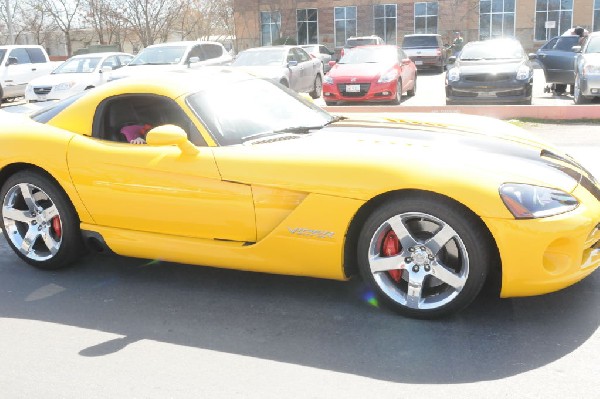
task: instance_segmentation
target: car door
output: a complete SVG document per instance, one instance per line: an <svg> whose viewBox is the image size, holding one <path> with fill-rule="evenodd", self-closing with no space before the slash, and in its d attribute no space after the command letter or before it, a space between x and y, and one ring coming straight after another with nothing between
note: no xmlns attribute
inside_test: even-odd
<svg viewBox="0 0 600 399"><path fill-rule="evenodd" d="M316 65L321 63L321 61L313 58L302 48L293 48L292 50L295 54L299 66L301 66L301 88L296 91L305 92L312 90L314 83L314 79L316 75Z"/></svg>
<svg viewBox="0 0 600 399"><path fill-rule="evenodd" d="M302 91L304 85L303 78L303 67L298 58L294 49L290 48L287 53L286 62L286 66L288 71L289 83L289 87L294 90L298 92ZM295 65L289 63L291 62L295 62Z"/></svg>
<svg viewBox="0 0 600 399"><path fill-rule="evenodd" d="M553 39L537 51L537 58L542 65L544 70L547 83L574 83L574 61L577 54L571 49L578 44L578 36L561 36Z"/></svg>
<svg viewBox="0 0 600 399"><path fill-rule="evenodd" d="M6 96L19 96L23 95L26 84L38 75L36 75L37 66L31 62L29 54L25 48L13 48L9 53L6 59L7 61L5 80L6 86L3 88ZM17 64L12 64L11 62L16 59Z"/></svg>

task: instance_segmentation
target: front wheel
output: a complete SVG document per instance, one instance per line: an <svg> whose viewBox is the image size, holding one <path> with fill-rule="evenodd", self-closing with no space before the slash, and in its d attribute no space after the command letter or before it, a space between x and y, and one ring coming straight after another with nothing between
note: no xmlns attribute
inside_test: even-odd
<svg viewBox="0 0 600 399"><path fill-rule="evenodd" d="M374 291L383 304L406 316L418 318L432 318L445 316L463 309L473 301L480 291L486 279L492 255L489 236L481 222L466 209L445 199L438 199L423 195L412 195L404 198L391 200L375 210L367 220L360 234L357 249L359 271L366 284Z"/></svg>
<svg viewBox="0 0 600 399"><path fill-rule="evenodd" d="M66 194L51 180L41 173L30 171L17 172L7 180L0 190L2 229L7 241L16 254L29 264L38 268L50 270L66 267L75 260L84 250L81 237L78 218Z"/></svg>
<svg viewBox="0 0 600 399"><path fill-rule="evenodd" d="M402 81L400 78L397 82L396 87L396 95L394 99L392 102L393 105L398 105L401 103L402 97Z"/></svg>
<svg viewBox="0 0 600 399"><path fill-rule="evenodd" d="M317 75L314 82L313 89L309 94L311 98L316 99L322 96L322 80L320 76L321 75Z"/></svg>
<svg viewBox="0 0 600 399"><path fill-rule="evenodd" d="M416 95L417 83L417 76L416 73L413 81L413 85L412 89L407 91L407 95L410 97L414 97Z"/></svg>

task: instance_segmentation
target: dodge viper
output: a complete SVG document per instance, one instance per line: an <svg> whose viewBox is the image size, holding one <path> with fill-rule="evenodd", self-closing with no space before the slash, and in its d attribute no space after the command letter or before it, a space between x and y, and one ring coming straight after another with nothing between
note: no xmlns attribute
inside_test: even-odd
<svg viewBox="0 0 600 399"><path fill-rule="evenodd" d="M357 275L381 302L406 317L433 318L455 313L472 302L488 281L504 297L536 295L556 291L584 278L600 266L600 186L593 176L568 155L515 126L489 118L454 115L332 115L279 84L224 67L165 73L160 80L140 77L115 81L56 103L28 115L2 112L0 134L0 193L2 229L9 245L22 260L40 269L57 269L75 262L85 250L110 251L120 255L226 268L344 280ZM122 128L138 124L151 126L143 146L127 143Z"/></svg>

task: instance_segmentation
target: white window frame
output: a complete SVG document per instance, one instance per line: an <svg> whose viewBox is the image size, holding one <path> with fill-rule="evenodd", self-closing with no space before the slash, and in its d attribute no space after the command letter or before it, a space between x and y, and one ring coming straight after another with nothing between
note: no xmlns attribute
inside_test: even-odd
<svg viewBox="0 0 600 399"><path fill-rule="evenodd" d="M357 6L343 6L341 7L334 7L334 16L333 14L334 22L334 43L336 47L341 47L345 45L346 41L349 37L356 36L357 34L357 22L358 18L357 11ZM343 44L339 45L338 44L337 29L337 25L336 27L338 21L344 21L344 33L345 37L343 39ZM347 21L355 21L355 28L356 28L354 32L349 34L347 27ZM354 19L350 19L346 18L347 10L350 8L354 8L354 13L356 17ZM336 19L336 9L344 9L344 19Z"/></svg>
<svg viewBox="0 0 600 399"><path fill-rule="evenodd" d="M281 34L281 13L278 11L261 11L259 15L260 21L261 42L261 46L272 45L274 41L280 38ZM265 41L265 38L263 32L263 26L268 24L269 28L269 41ZM279 33L279 37L273 37L273 26L277 26L277 30ZM263 15L269 14L269 22L263 24ZM273 23L273 18L274 14L279 17Z"/></svg>
<svg viewBox="0 0 600 399"><path fill-rule="evenodd" d="M386 44L397 44L397 35L398 23L397 12L398 14L397 4L377 4L373 6L373 15L374 31L377 35L377 29L375 28L378 21L382 19L383 27L383 33L382 38ZM393 42L388 41L388 30L387 23L390 18L386 14L386 7L394 6L394 16L393 18L395 22L394 26L393 37ZM383 17L375 17L375 7L383 7Z"/></svg>
<svg viewBox="0 0 600 399"><path fill-rule="evenodd" d="M594 0L593 8L592 27L592 32L595 31L600 31L600 0ZM597 19L595 18L598 17Z"/></svg>
<svg viewBox="0 0 600 399"><path fill-rule="evenodd" d="M482 40L501 37L514 37L516 28L516 16L517 0L513 0L513 11L506 11L506 0L502 0L502 11L493 11L492 6L493 1L499 1L497 0L481 0L479 3L481 11L481 3L484 1L490 1L490 13L479 13L479 39ZM500 36L493 36L493 15L502 15L502 32ZM484 15L489 15L489 27L488 36L482 36L481 20ZM513 14L513 26L511 32L507 32L505 26L504 27L505 19L503 16Z"/></svg>
<svg viewBox="0 0 600 399"><path fill-rule="evenodd" d="M545 0L546 6L546 10L537 10L537 0L536 2L534 28L534 41L546 41L555 36L559 36L565 31L572 27L573 15L573 11L575 0L572 1L572 5L570 9L562 9L562 2L563 1L559 2L560 6L559 10L555 10L559 12L559 16L556 28L552 29L544 29L543 39L538 38L537 25L538 18L540 14L546 14L545 20L548 21L548 14L555 11L548 10L548 5L550 0ZM567 27L561 26L562 14L565 12L570 12L571 17Z"/></svg>
<svg viewBox="0 0 600 399"><path fill-rule="evenodd" d="M296 9L296 13L297 43L298 45L305 44L319 44L319 28L318 23L319 17L318 8L302 8L300 9ZM308 16L308 10L314 10L316 14L316 21L312 21L308 20L298 20L298 11L303 11L301 10L305 10ZM298 28L300 23L306 23L306 31L307 43L300 43L300 31ZM312 43L310 41L309 31L308 26L312 23L316 24L316 29L317 33L316 38L316 42Z"/></svg>
<svg viewBox="0 0 600 399"><path fill-rule="evenodd" d="M438 0L433 2L415 2L413 10L414 19L413 23L414 27L414 33L436 34L438 33L439 19L439 4ZM416 28L417 24L416 25L417 18L423 18L425 21L425 32L417 32ZM428 14L428 9L427 4L436 2L437 6L437 14L433 15ZM436 18L436 22L435 31L429 31L429 27L427 22L429 17L433 17L434 15ZM422 15L417 15L417 4L425 4L425 8L426 12Z"/></svg>

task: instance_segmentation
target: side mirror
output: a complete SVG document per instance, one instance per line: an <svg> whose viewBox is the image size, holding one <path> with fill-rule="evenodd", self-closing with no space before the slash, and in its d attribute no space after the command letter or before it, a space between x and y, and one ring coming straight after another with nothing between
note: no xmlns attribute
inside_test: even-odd
<svg viewBox="0 0 600 399"><path fill-rule="evenodd" d="M448 63L451 63L452 64L456 62L457 57L455 56L450 56L448 59Z"/></svg>
<svg viewBox="0 0 600 399"><path fill-rule="evenodd" d="M581 53L582 47L579 45L577 45L572 47L572 51L576 53Z"/></svg>
<svg viewBox="0 0 600 399"><path fill-rule="evenodd" d="M110 66L102 66L99 72L102 74L111 72L114 69Z"/></svg>
<svg viewBox="0 0 600 399"><path fill-rule="evenodd" d="M200 58L196 56L192 57L190 57L188 63L189 64L198 63L200 60Z"/></svg>
<svg viewBox="0 0 600 399"><path fill-rule="evenodd" d="M19 64L18 63L18 59L15 57L9 57L6 63L6 66L15 65Z"/></svg>
<svg viewBox="0 0 600 399"><path fill-rule="evenodd" d="M336 61L332 60L328 62L328 64L331 68L332 67L336 64Z"/></svg>
<svg viewBox="0 0 600 399"><path fill-rule="evenodd" d="M163 125L151 129L147 134L146 139L147 145L158 146L164 146L175 145L179 147L183 154L190 155L195 155L199 153L199 151L188 139L187 135L183 129L175 125Z"/></svg>

